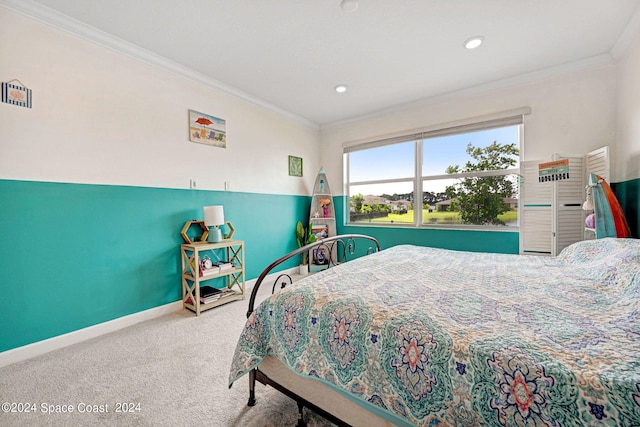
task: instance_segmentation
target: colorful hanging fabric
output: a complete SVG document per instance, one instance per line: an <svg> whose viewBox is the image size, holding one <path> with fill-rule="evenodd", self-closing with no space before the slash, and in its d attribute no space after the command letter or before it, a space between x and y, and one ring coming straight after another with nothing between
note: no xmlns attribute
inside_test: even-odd
<svg viewBox="0 0 640 427"><path fill-rule="evenodd" d="M622 209L615 195L604 178L598 175L591 173L589 179L589 185L592 190L593 203L595 212L596 238L615 237L621 238L630 237L630 229Z"/></svg>

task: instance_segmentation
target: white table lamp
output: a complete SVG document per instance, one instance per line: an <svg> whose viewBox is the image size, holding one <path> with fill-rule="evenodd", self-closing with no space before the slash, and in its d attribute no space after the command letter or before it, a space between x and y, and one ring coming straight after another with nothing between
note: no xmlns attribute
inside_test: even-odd
<svg viewBox="0 0 640 427"><path fill-rule="evenodd" d="M203 208L204 212L204 222L207 227L211 227L208 236L207 241L215 243L219 242L223 240L221 230L219 226L225 224L223 205L218 205L216 206L206 206Z"/></svg>

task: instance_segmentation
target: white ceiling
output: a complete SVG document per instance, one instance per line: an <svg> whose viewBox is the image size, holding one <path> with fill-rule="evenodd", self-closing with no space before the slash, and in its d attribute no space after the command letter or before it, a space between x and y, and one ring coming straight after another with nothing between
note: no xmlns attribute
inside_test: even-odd
<svg viewBox="0 0 640 427"><path fill-rule="evenodd" d="M352 13L343 11L338 0L1 0L0 4L31 14L37 13L41 19L97 40L113 39L118 48L159 63L163 61L208 83L320 127L324 127L449 94L574 68L609 62L622 52L639 27L638 0L359 0L359 7ZM467 37L481 34L486 42L473 52L462 48ZM337 84L347 84L348 92L339 95L333 90Z"/></svg>

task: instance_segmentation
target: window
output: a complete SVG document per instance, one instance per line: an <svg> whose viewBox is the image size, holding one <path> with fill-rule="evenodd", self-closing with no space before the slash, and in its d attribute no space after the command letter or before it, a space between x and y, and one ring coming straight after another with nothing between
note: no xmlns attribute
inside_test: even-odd
<svg viewBox="0 0 640 427"><path fill-rule="evenodd" d="M522 117L521 113L513 116L441 129L430 130L396 138L375 141L345 147L345 173L349 202L348 224L423 226L432 227L488 228L508 230L518 226L518 183L520 156Z"/></svg>

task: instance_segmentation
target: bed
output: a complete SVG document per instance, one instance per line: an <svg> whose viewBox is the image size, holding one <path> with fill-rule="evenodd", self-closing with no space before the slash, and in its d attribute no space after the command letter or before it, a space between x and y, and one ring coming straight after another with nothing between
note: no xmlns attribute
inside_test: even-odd
<svg viewBox="0 0 640 427"><path fill-rule="evenodd" d="M287 285L253 309L254 296L266 272L262 274L253 290L246 326L240 335L229 376L229 386L248 373L250 380L250 405L255 403L255 380L273 386L297 400L300 409L306 405L339 425L500 426L640 426L640 240L607 238L574 243L554 258L454 251L401 244L378 252L377 241L368 256L361 256ZM340 254L351 251L343 247L331 251Z"/></svg>

